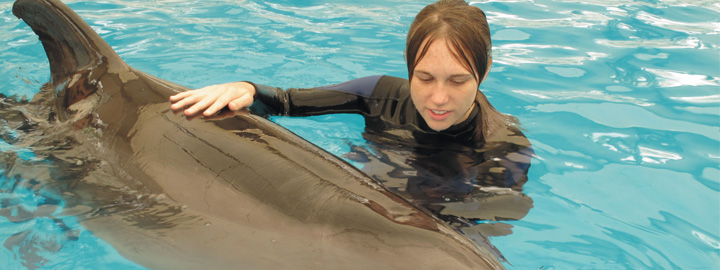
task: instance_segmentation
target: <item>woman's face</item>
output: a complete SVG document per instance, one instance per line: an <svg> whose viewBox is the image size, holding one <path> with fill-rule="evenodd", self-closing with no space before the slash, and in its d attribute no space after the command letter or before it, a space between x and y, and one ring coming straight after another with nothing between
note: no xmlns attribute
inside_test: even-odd
<svg viewBox="0 0 720 270"><path fill-rule="evenodd" d="M411 97L417 109L430 128L436 131L441 131L465 120L469 115L473 106L478 89L479 83L473 74L454 58L446 39L442 38L432 42L423 58L415 65L413 77L410 84Z"/></svg>

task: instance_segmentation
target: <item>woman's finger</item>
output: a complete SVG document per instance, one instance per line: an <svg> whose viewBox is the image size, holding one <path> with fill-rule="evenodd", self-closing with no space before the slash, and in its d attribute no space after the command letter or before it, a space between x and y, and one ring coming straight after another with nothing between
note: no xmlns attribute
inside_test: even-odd
<svg viewBox="0 0 720 270"><path fill-rule="evenodd" d="M185 114L188 115L194 115L201 111L205 110L207 108L218 98L219 94L215 92L211 92L206 94L203 98L189 108L185 110Z"/></svg>
<svg viewBox="0 0 720 270"><path fill-rule="evenodd" d="M216 113L226 107L232 98L234 92L227 88L225 88L222 95L219 96L203 113L203 115L208 116L214 115Z"/></svg>
<svg viewBox="0 0 720 270"><path fill-rule="evenodd" d="M195 90L191 90L189 91L185 91L169 97L169 98L171 102L175 102L185 98L191 95L195 92L196 92Z"/></svg>
<svg viewBox="0 0 720 270"><path fill-rule="evenodd" d="M194 93L189 93L176 101L172 104L171 105L171 109L175 110L179 110L184 108L190 105L194 104L202 99L206 94L202 92L192 92Z"/></svg>

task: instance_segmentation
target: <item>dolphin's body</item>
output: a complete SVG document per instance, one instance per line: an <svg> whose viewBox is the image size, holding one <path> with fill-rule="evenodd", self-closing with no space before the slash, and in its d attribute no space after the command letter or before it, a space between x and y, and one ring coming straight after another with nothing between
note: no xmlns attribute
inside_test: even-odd
<svg viewBox="0 0 720 270"><path fill-rule="evenodd" d="M21 159L3 161L6 173L25 174L35 179L54 179L44 184L57 187L67 202L66 213L79 216L83 225L112 245L126 258L153 269L494 269L504 267L489 251L478 246L434 217L381 186L357 169L264 118L252 115L243 115L217 121L189 120L169 109L168 96L188 89L130 68L71 8L56 0L18 0L12 12L27 23L40 38L50 61L51 81L21 110L32 128L24 128L28 136L15 143L31 148L53 165L24 166Z"/></svg>

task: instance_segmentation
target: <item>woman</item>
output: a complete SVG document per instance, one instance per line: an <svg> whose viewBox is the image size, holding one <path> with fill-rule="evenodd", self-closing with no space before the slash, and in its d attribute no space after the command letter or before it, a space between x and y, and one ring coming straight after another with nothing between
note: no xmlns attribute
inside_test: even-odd
<svg viewBox="0 0 720 270"><path fill-rule="evenodd" d="M531 206L531 200L518 192L525 181L531 153L529 142L517 128L517 120L513 117L499 113L479 90L479 86L487 76L492 64L489 28L483 11L460 0L442 0L424 8L416 17L409 30L406 46L406 55L409 80L386 76L366 77L335 85L309 89L281 89L248 82L241 82L210 86L170 97L172 110L182 110L189 116L200 114L210 117L226 107L233 111L248 109L256 115L279 115L304 116L334 113L357 113L364 116L366 124L365 138L376 148L372 151L355 150L370 165L379 163L392 165L389 172L365 171L393 190L449 221L466 224L475 219L518 219L525 215ZM454 207L447 202L468 202L492 204L488 198L488 186L506 188L525 200L515 200L518 208L509 212L504 205L503 213L488 211L460 214L448 210Z"/></svg>

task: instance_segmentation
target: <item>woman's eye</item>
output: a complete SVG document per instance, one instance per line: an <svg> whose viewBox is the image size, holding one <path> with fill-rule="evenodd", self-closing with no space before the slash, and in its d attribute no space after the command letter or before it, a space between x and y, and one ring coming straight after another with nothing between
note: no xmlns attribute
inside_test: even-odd
<svg viewBox="0 0 720 270"><path fill-rule="evenodd" d="M419 79L424 82L428 82L432 81L433 78L431 77L416 77Z"/></svg>
<svg viewBox="0 0 720 270"><path fill-rule="evenodd" d="M457 85L461 85L467 82L467 80L451 80L452 83Z"/></svg>

